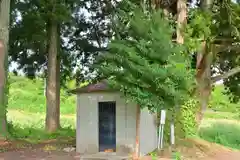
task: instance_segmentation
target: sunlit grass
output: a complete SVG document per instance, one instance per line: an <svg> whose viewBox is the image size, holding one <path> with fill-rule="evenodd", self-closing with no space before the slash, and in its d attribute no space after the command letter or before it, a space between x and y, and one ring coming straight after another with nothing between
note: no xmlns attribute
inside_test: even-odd
<svg viewBox="0 0 240 160"><path fill-rule="evenodd" d="M201 126L201 128L199 132L199 136L204 139L208 141L216 143L232 148L236 149L240 149L240 123L238 113L220 112L208 112L205 117Z"/></svg>
<svg viewBox="0 0 240 160"><path fill-rule="evenodd" d="M209 111L205 113L205 118L218 119L226 119L231 120L229 119L236 120L240 120L240 113L236 112L221 112L217 111L219 112L210 111L209 113Z"/></svg>
<svg viewBox="0 0 240 160"><path fill-rule="evenodd" d="M61 125L62 129L59 130L55 133L50 134L46 133L44 129L45 124L45 115L41 113L32 113L14 110L9 110L8 113L8 120L10 123L10 134L11 132L10 138L19 139L23 139L33 143L35 143L46 140L59 138L62 137L75 137L75 127L76 119L75 115L65 115L67 116L62 115L61 118Z"/></svg>
<svg viewBox="0 0 240 160"><path fill-rule="evenodd" d="M42 113L44 114L46 110L46 98L44 94L44 83L42 79L29 80L29 79L19 76L10 76L9 82L10 80L9 92L8 103L9 109L21 110L22 111L37 113ZM70 95L67 91L67 90L62 89L61 92L60 103L61 101L61 106L60 110L61 114L74 114L76 110L76 95Z"/></svg>
<svg viewBox="0 0 240 160"><path fill-rule="evenodd" d="M237 149L240 149L240 135L239 137L240 129L240 125L236 123L217 122L213 122L211 125L204 127L202 127L199 133L199 136L204 139L208 141L216 143L229 147Z"/></svg>

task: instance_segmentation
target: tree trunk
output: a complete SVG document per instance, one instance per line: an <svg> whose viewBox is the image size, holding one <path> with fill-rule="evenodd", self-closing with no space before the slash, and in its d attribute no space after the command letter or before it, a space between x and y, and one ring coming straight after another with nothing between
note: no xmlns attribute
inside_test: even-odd
<svg viewBox="0 0 240 160"><path fill-rule="evenodd" d="M59 115L60 111L59 102L59 96L60 94L58 92L60 88L58 83L59 79L59 73L58 60L58 53L59 45L58 41L59 39L58 28L58 24L54 21L50 21L48 24L48 57L47 86L46 96L47 100L46 122L46 130L49 132L55 132L60 126L60 122Z"/></svg>
<svg viewBox="0 0 240 160"><path fill-rule="evenodd" d="M56 95L57 107L57 111L56 109L57 113L57 119L59 122L58 121L59 125L60 128L60 95L61 91L60 93L61 88L60 77L60 58L59 55L57 61L56 74L56 78L57 80L56 85L57 83L56 88ZM60 52L59 50L58 54Z"/></svg>
<svg viewBox="0 0 240 160"><path fill-rule="evenodd" d="M197 113L196 118L198 125L199 127L200 125L202 120L205 112L208 106L209 100L211 93L212 86L211 85L211 75L212 55L212 51L211 53L212 48L209 48L210 45L206 44L209 42L205 41L203 42L202 43L201 50L202 51L198 52L197 59L197 67L196 65L197 72L196 76L197 86L197 96L199 99L199 110ZM202 11L207 12L211 11L211 7L213 3L213 0L201 0L201 7Z"/></svg>
<svg viewBox="0 0 240 160"><path fill-rule="evenodd" d="M198 53L197 58L197 73L196 77L197 83L197 95L199 98L199 110L196 116L196 119L199 126L203 118L205 112L208 106L209 98L211 94L211 71L212 58L212 54L210 50L207 46L206 41L202 43L202 50Z"/></svg>
<svg viewBox="0 0 240 160"><path fill-rule="evenodd" d="M7 110L7 97L8 89L7 85L8 65L8 47L9 33L9 29L10 9L10 0L1 0L0 3L0 111L0 139L5 139L7 135L8 131L7 126L7 120L6 116Z"/></svg>
<svg viewBox="0 0 240 160"><path fill-rule="evenodd" d="M184 30L187 23L187 4L186 0L178 0L177 5L177 40L176 38L177 43L182 44L184 43Z"/></svg>

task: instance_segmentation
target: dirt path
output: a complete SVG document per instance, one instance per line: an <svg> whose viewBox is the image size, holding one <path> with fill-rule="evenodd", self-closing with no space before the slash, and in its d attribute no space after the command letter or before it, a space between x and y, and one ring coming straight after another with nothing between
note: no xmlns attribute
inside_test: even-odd
<svg viewBox="0 0 240 160"><path fill-rule="evenodd" d="M40 144L35 145L27 144L21 141L15 142L10 142L9 144L5 142L0 143L0 151L6 151L0 154L0 160L80 160L80 155L73 152L68 153L63 151L63 148L68 147L73 145L70 138L69 140L60 142L59 140L55 140L44 142ZM190 146L186 147L186 145L181 146L178 151L183 155L183 160L240 160L240 151L235 151L214 143L210 143L206 141L193 139L186 142L193 144ZM145 157L140 160L151 160L151 157ZM169 159L164 159L162 158L158 160L171 160Z"/></svg>
<svg viewBox="0 0 240 160"><path fill-rule="evenodd" d="M4 153L0 153L0 160L79 160L80 158L80 156L74 152L68 153L61 151L54 151L48 152L38 149L29 150L27 149L23 149L25 150L13 151ZM230 152L228 153L220 153L212 157L205 158L201 158L199 159L195 157L193 157L193 160L240 160L240 152L234 152L236 153ZM145 158L141 159L143 160L151 160L150 156Z"/></svg>
<svg viewBox="0 0 240 160"><path fill-rule="evenodd" d="M79 155L73 152L71 153L67 153L62 151L58 151L46 152L39 149L35 149L37 150L26 150L14 151L3 153L0 154L0 160L75 160L80 159Z"/></svg>
<svg viewBox="0 0 240 160"><path fill-rule="evenodd" d="M214 160L240 160L240 152L222 152L220 153L219 153L214 156L213 157Z"/></svg>

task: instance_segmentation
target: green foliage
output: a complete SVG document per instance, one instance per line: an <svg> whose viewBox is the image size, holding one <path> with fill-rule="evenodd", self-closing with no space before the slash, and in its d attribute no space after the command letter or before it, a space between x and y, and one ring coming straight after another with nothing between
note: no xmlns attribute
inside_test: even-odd
<svg viewBox="0 0 240 160"><path fill-rule="evenodd" d="M17 62L19 65L18 69L22 69L29 78L35 78L35 74L40 70L46 69L47 65L47 57L48 27L50 21L55 21L60 27L59 35L60 41L60 47L58 53L61 60L61 80L63 86L68 79L78 79L83 75L73 75L73 68L76 67L82 70L82 68L92 63L92 58L94 59L96 55L105 48L104 45L111 35L111 31L108 27L108 23L105 18L109 16L112 6L106 1L85 0L81 1L75 0L58 0L54 1L40 0L37 1L13 1L12 8L9 46L10 50L10 54L9 54L11 61ZM86 72L93 72L90 70Z"/></svg>
<svg viewBox="0 0 240 160"><path fill-rule="evenodd" d="M225 44L225 40L228 41L225 46L223 45L222 44L222 49L217 55L216 53L215 62L215 66L218 66L219 73L229 72L231 69L236 68L240 66L240 56L239 52L240 32L240 21L239 17L240 13L240 7L239 2L228 1L224 0L219 2L218 1L219 5L216 5L214 9L217 13L213 13L213 19L215 22L212 26L211 31L212 29L212 36L216 39L226 39L221 42ZM240 73L228 77L224 79L224 84L226 91L227 95L232 95L228 97L234 102L238 102L240 98L240 89L239 85Z"/></svg>
<svg viewBox="0 0 240 160"><path fill-rule="evenodd" d="M200 132L199 133L200 137L208 141L213 142L226 146L237 149L240 149L240 136L239 138L240 126L236 123L219 123L217 122L208 127L201 128Z"/></svg>
<svg viewBox="0 0 240 160"><path fill-rule="evenodd" d="M150 153L150 155L152 159L153 160L157 160L158 158L157 152L153 151L155 152Z"/></svg>
<svg viewBox="0 0 240 160"><path fill-rule="evenodd" d="M211 31L212 19L212 15L208 13L203 12L198 8L194 9L191 9L188 14L189 22L186 27L185 36L185 43L186 45L191 54L191 52L195 52L199 51L199 49L201 45L202 44L198 42L202 39L210 39L214 37L211 37Z"/></svg>
<svg viewBox="0 0 240 160"><path fill-rule="evenodd" d="M183 132L185 137L189 136L193 136L195 135L197 130L196 117L196 113L198 109L197 106L198 106L198 102L194 99L189 99L191 100L186 101L184 105L182 105L181 110L181 118L179 119L180 121L182 127L183 125L183 128L181 128L182 132Z"/></svg>
<svg viewBox="0 0 240 160"><path fill-rule="evenodd" d="M13 1L12 6L12 15L10 27L10 37L9 41L10 49L10 53L9 55L12 61L18 62L19 66L18 69L23 69L23 70L29 78L35 78L35 73L42 69L45 69L47 60L47 52L48 44L49 32L48 25L53 21L57 24L63 24L72 21L72 17L71 16L73 8L71 6L76 3L72 0L64 1L60 0L54 1L38 0L40 1ZM66 79L66 75L69 76L69 71L67 70L72 70L71 61L70 63L72 57L68 55L66 51L67 49L63 43L63 35L61 38L59 34L60 40L59 58L63 59L61 62L61 81ZM60 32L63 31L62 27ZM69 67L66 69L64 68Z"/></svg>
<svg viewBox="0 0 240 160"><path fill-rule="evenodd" d="M227 112L235 113L239 113L240 105L239 103L233 103L229 100L231 95L227 95L223 85L217 85L216 87L215 85L213 92L212 92L209 104L209 108L210 108L216 111Z"/></svg>
<svg viewBox="0 0 240 160"><path fill-rule="evenodd" d="M188 14L188 24L186 28L185 41L188 48L191 52L199 52L202 40L206 41L210 51L209 53L213 55L212 70L212 75L216 74L222 74L228 72L232 69L240 66L239 44L240 36L240 19L238 18L240 14L240 7L239 2L236 2L224 0L225 1L217 1L212 4L211 10L206 10L200 7L190 8ZM226 93L230 95L229 97L232 101L237 102L240 97L239 81L240 77L240 72L224 79L224 85L227 92Z"/></svg>
<svg viewBox="0 0 240 160"><path fill-rule="evenodd" d="M30 80L24 77L18 76L10 76L10 77L9 81L10 85L9 105L9 109L21 110L21 111L37 113L45 113L46 109L46 98L44 95L44 82L40 79ZM74 114L75 112L76 104L74 95L70 96L69 96L67 92L63 90L61 90L61 96L60 98L61 106L60 110L62 114Z"/></svg>
<svg viewBox="0 0 240 160"><path fill-rule="evenodd" d="M171 122L174 122L175 128L175 137L177 141L181 139L183 139L187 137L196 135L197 131L196 117L197 107L197 101L193 99L190 99L184 103L180 108L176 108L170 109L168 110L164 133L164 139L166 144L169 144L170 140L170 126Z"/></svg>
<svg viewBox="0 0 240 160"><path fill-rule="evenodd" d="M185 56L183 46L172 43L172 31L167 21L162 17L160 12L155 12L152 14L148 15L139 9L135 9L130 17L128 13L120 11L121 18L116 25L121 27L116 29L117 35L115 39L111 41L108 48L108 52L102 55L99 62L100 73L109 80L109 82L113 87L122 91L128 99L137 103L143 107L147 107L152 111L156 111L163 108L170 108L183 103L188 96L193 84L193 73L189 66L189 57ZM124 28L123 26L128 23Z"/></svg>
<svg viewBox="0 0 240 160"><path fill-rule="evenodd" d="M236 46L234 47L228 47L233 49L228 49L224 48L222 52L220 52L221 55L217 61L220 65L219 66L220 71L224 71L227 72L234 68L239 67L240 65L239 43L240 39L240 21L239 17L240 13L240 7L239 2L235 3L223 2L223 5L218 9L221 11L219 15L216 15L217 19L221 19L218 26L214 26L216 27L216 33L218 33L218 36L222 38L228 38L229 40L231 37L233 42L232 46ZM232 96L229 96L232 101L236 103L240 100L240 87L239 85L240 73L238 73L225 79L224 80L224 85L226 90L226 94L230 95ZM238 49L234 49L237 46Z"/></svg>
<svg viewBox="0 0 240 160"><path fill-rule="evenodd" d="M172 156L173 158L171 159L176 160L181 160L181 153L179 152L174 152Z"/></svg>

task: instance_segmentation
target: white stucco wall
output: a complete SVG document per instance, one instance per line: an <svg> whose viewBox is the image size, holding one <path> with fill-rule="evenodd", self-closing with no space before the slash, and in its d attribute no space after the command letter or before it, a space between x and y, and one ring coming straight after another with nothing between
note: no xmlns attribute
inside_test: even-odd
<svg viewBox="0 0 240 160"><path fill-rule="evenodd" d="M117 145L116 148L117 152L126 152L130 151L126 148L135 148L136 124L136 105L132 103L128 105L123 98L122 99L119 93L106 93L102 92L100 93L89 93L79 94L77 97L77 123L76 136L77 140L76 142L77 152L82 153L95 153L99 151L98 146L98 102L111 101L116 101L116 141ZM157 131L155 125L154 116L148 113L147 109L141 110L140 141L140 151L141 155L148 153L155 149L157 145Z"/></svg>

